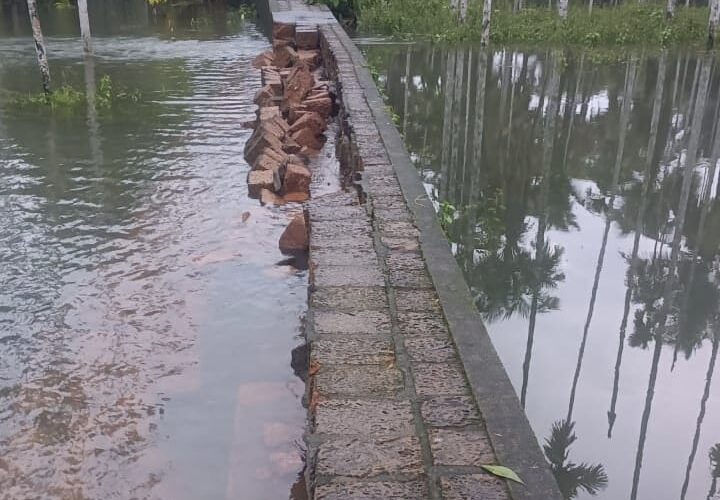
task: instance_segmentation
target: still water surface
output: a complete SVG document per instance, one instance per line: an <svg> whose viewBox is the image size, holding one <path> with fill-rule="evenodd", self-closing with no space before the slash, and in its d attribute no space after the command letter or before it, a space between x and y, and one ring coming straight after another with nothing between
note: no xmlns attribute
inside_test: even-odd
<svg viewBox="0 0 720 500"><path fill-rule="evenodd" d="M720 186L718 182L720 59L696 53L634 54L621 62L598 61L586 54L551 50L500 50L481 52L478 48L391 44L369 39L360 41L397 115L397 123L452 242L452 248L533 427L566 498L618 500L720 499L720 390L716 364L720 335Z"/></svg>
<svg viewBox="0 0 720 500"><path fill-rule="evenodd" d="M95 38L95 58L83 59L73 11L52 9L43 13L51 67L56 84L69 83L91 89L107 74L115 88L141 94L138 102L126 101L113 108L66 113L20 109L11 102L14 93L40 90L34 52L21 12L2 12L0 27L0 444L0 496L3 500L42 499L194 499L288 498L302 468L303 384L290 367L292 349L300 344L300 320L306 300L306 274L282 262L276 243L289 217L288 211L265 209L247 198L242 148L249 134L239 123L253 117L252 97L260 82L249 61L269 43L255 25L220 7L191 7L155 15L140 1L90 3Z"/></svg>

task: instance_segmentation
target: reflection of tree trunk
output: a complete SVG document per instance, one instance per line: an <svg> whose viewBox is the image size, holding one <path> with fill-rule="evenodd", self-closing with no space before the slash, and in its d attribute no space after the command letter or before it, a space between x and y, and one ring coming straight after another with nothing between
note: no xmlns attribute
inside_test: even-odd
<svg viewBox="0 0 720 500"><path fill-rule="evenodd" d="M574 90L567 105L569 108L569 122L564 151L563 156L563 168L567 169L567 159L575 116L576 98L578 90L582 87L582 78L584 67L584 60L585 56L584 52L581 56L579 68Z"/></svg>
<svg viewBox="0 0 720 500"><path fill-rule="evenodd" d="M466 174L468 151L468 137L470 126L469 122L470 118L471 100L470 96L472 75L472 47L468 52L468 63L465 100L466 104L465 111L464 137L463 150L462 171L460 181L460 204L464 206L466 198L465 196L466 178ZM468 206L468 207L471 211L472 207Z"/></svg>
<svg viewBox="0 0 720 500"><path fill-rule="evenodd" d="M443 128L442 147L440 201L446 201L448 197L450 168L450 159L452 135L453 97L453 80L455 72L456 52L450 49L447 51L447 58L444 82L444 101Z"/></svg>
<svg viewBox="0 0 720 500"><path fill-rule="evenodd" d="M634 239L627 281L627 290L625 296L623 315L621 323L618 348L616 360L613 388L610 409L608 413L608 438L612 437L612 431L616 417L616 405L618 396L620 372L626 335L626 331L632 295L632 290L636 267L636 261L639 248L640 237L642 233L642 224L645 214L652 177L652 168L655 162L654 160L659 124L660 113L664 94L664 84L666 69L666 55L663 51L659 61L658 74L656 85L646 163L643 178L642 196L641 205L636 218Z"/></svg>
<svg viewBox="0 0 720 500"><path fill-rule="evenodd" d="M606 220L601 247L596 267L590 302L583 331L583 335L578 354L577 363L572 385L567 417L568 422L572 421L572 414L574 407L576 392L580 376L589 330L592 320L600 278L602 271L614 206L619 182L623 156L633 95L637 61L633 57L627 67L623 102L620 116L619 139L613 174L611 193L607 209Z"/></svg>
<svg viewBox="0 0 720 500"><path fill-rule="evenodd" d="M458 156L460 152L460 136L461 118L460 107L463 100L463 96L465 53L463 49L456 49L456 54L455 73L453 79L453 110L451 136L450 167L449 188L451 193L450 198L454 200L458 185L457 179L459 160Z"/></svg>
<svg viewBox="0 0 720 500"><path fill-rule="evenodd" d="M96 96L95 63L94 56L90 54L86 54L84 60L85 81L86 85L87 113L87 123L89 131L90 142L93 164L98 167L103 163L101 147L100 130L97 111Z"/></svg>
<svg viewBox="0 0 720 500"><path fill-rule="evenodd" d="M692 122L694 118L694 103L696 102L698 87L698 83L700 75L700 71L701 65L699 61L696 64L692 85L691 95L688 104L688 110L686 114L687 118L684 127L692 127Z"/></svg>
<svg viewBox="0 0 720 500"><path fill-rule="evenodd" d="M642 417L631 494L631 500L636 500L638 491L640 475L649 420L657 377L658 368L664 337L665 324L672 300L672 293L675 287L677 266L690 191L693 171L695 164L702 120L697 118L692 124L688 149L685 162L678 214L674 230L669 271L664 292L661 312L654 338L655 343L649 381L646 396L645 406ZM702 67L695 107L695 115L700 116L706 100L710 69L712 60L705 56L700 61Z"/></svg>
<svg viewBox="0 0 720 500"><path fill-rule="evenodd" d="M689 484L690 475L699 444L700 433L706 410L706 406L710 393L711 384L717 358L718 350L720 343L720 334L715 331L716 327L713 323L713 334L711 355L706 376L706 382L701 400L700 408L698 416L690 454L688 458L684 480L681 492L681 500L685 500Z"/></svg>
<svg viewBox="0 0 720 500"><path fill-rule="evenodd" d="M545 120L543 139L543 168L540 201L538 209L538 227L535 245L535 267L539 269L542 265L548 246L545 241L545 234L547 227L547 207L555 137L556 116L558 112L559 84L560 77L557 65L557 53L553 49L550 60L549 95L549 102ZM526 348L523 366L523 382L521 392L521 406L525 407L533 345L540 291L536 284L533 295Z"/></svg>
<svg viewBox="0 0 720 500"><path fill-rule="evenodd" d="M482 150L484 130L485 97L487 74L487 66L488 56L485 50L481 49L478 55L477 83L475 101L475 119L473 128L472 159L469 189L469 198L468 202L471 207L475 204L476 194L480 189L480 181L482 173ZM467 229L466 244L469 246L467 251L471 266L474 261L474 224L469 221ZM471 209L470 213L477 213L475 210Z"/></svg>
<svg viewBox="0 0 720 500"><path fill-rule="evenodd" d="M407 122L409 113L408 106L410 91L411 77L410 79L411 56L411 45L408 45L406 53L405 80L403 113L402 133L405 137L406 133Z"/></svg>
<svg viewBox="0 0 720 500"><path fill-rule="evenodd" d="M79 21L82 39L83 39L84 50L89 53L93 51L88 9L87 0L78 0L77 2L79 17Z"/></svg>
<svg viewBox="0 0 720 500"><path fill-rule="evenodd" d="M47 57L41 25L37 8L36 0L27 0L29 15L38 62L41 74L42 85L44 93L49 96L51 92L51 83L50 72Z"/></svg>

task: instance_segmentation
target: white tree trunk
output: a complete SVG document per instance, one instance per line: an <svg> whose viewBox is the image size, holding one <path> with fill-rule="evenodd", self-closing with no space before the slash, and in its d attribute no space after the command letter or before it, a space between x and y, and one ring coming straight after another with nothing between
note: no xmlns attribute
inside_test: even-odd
<svg viewBox="0 0 720 500"><path fill-rule="evenodd" d="M568 0L558 0L558 11L559 15L562 20L566 20L568 15Z"/></svg>
<svg viewBox="0 0 720 500"><path fill-rule="evenodd" d="M43 90L46 95L50 95L51 91L50 85L51 81L49 68L42 30L38 13L36 0L27 0L28 10L33 33L33 37L37 55L38 62L41 74Z"/></svg>
<svg viewBox="0 0 720 500"><path fill-rule="evenodd" d="M92 42L88 10L87 0L78 0L78 5L79 21L82 39L83 39L84 49L86 52L91 53L92 51Z"/></svg>
<svg viewBox="0 0 720 500"><path fill-rule="evenodd" d="M468 0L460 0L459 11L459 17L461 22L465 22L467 16L468 6Z"/></svg>
<svg viewBox="0 0 720 500"><path fill-rule="evenodd" d="M710 0L710 11L708 29L708 45L711 49L714 45L718 27L720 23L720 0Z"/></svg>
<svg viewBox="0 0 720 500"><path fill-rule="evenodd" d="M666 13L666 19L669 19L668 20L673 18L675 14L675 0L667 0Z"/></svg>
<svg viewBox="0 0 720 500"><path fill-rule="evenodd" d="M482 31L481 38L481 45L486 47L489 43L490 37L490 28L492 9L492 0L484 0L483 7Z"/></svg>

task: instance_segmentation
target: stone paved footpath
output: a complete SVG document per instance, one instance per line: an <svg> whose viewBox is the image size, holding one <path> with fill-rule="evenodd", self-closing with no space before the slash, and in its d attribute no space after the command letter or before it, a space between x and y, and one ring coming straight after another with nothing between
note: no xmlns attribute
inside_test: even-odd
<svg viewBox="0 0 720 500"><path fill-rule="evenodd" d="M337 88L338 113L337 155L343 177L350 182L350 190L317 197L308 203L310 278L309 308L306 326L309 356L307 455L307 484L312 497L318 500L361 499L560 499L559 492L478 316L430 205L398 134L387 117L360 53L326 9L302 4L299 0L267 0L274 21L319 29L324 69ZM501 463L512 466L527 481L527 486L511 484L484 471L482 465Z"/></svg>

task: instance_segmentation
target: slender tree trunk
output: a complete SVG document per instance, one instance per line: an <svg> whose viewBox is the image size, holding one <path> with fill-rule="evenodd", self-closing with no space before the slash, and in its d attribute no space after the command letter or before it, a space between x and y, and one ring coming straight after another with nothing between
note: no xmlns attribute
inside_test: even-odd
<svg viewBox="0 0 720 500"><path fill-rule="evenodd" d="M450 162L450 157L452 145L452 118L455 111L453 108L453 91L454 87L453 80L455 72L456 56L456 51L448 49L446 59L446 66L445 77L443 82L444 102L441 166L440 195L440 201L447 201L449 190L449 179L451 167Z"/></svg>
<svg viewBox="0 0 720 500"><path fill-rule="evenodd" d="M406 133L407 122L409 114L409 110L408 108L410 91L411 79L410 75L411 61L411 45L408 45L406 53L405 79L404 92L403 114L402 131L404 137Z"/></svg>
<svg viewBox="0 0 720 500"><path fill-rule="evenodd" d="M675 14L675 0L667 0L666 11L666 19L669 20L673 18Z"/></svg>
<svg viewBox="0 0 720 500"><path fill-rule="evenodd" d="M593 7L593 0L589 0L588 3L588 13L592 13Z"/></svg>
<svg viewBox="0 0 720 500"><path fill-rule="evenodd" d="M558 0L558 11L559 15L562 20L566 20L568 15L568 0ZM590 0L591 2L592 4L592 0Z"/></svg>
<svg viewBox="0 0 720 500"><path fill-rule="evenodd" d="M543 169L541 185L540 204L538 211L538 227L535 245L535 259L537 268L542 267L549 246L545 239L547 227L547 207L549 196L549 188L556 131L556 117L558 113L559 102L560 71L558 67L558 56L557 51L553 50L549 63L550 70L548 91L549 95L548 107L546 113L543 134L543 154L542 161ZM528 334L523 365L523 381L521 391L521 406L525 408L533 348L537 314L539 304L540 288L533 291L533 297L528 330ZM542 114L543 110L541 106L538 113Z"/></svg>
<svg viewBox="0 0 720 500"><path fill-rule="evenodd" d="M654 336L655 343L650 375L641 425L631 492L631 500L637 500L641 468L643 460L644 450L655 387L657 378L658 366L664 340L665 324L672 302L672 292L675 286L677 266L688 203L701 131L701 120L694 120L691 129L688 150L685 157L683 177L678 214L676 218L672 245L670 266L664 293L659 323ZM705 104L711 64L712 60L705 56L699 62L702 68L699 83L699 87L695 107L696 115L700 115Z"/></svg>
<svg viewBox="0 0 720 500"><path fill-rule="evenodd" d="M468 7L468 0L460 0L459 9L459 19L461 23L464 23L466 19L467 15Z"/></svg>
<svg viewBox="0 0 720 500"><path fill-rule="evenodd" d="M464 49L457 48L455 52L456 61L455 68L453 96L453 116L451 134L450 173L449 181L450 197L456 203L458 189L461 183L457 181L458 174L460 170L460 162L461 136L460 132L462 123L461 118L461 107L463 100L463 91L465 68L465 54Z"/></svg>
<svg viewBox="0 0 720 500"><path fill-rule="evenodd" d="M513 9L514 12L518 12L524 9L524 1L522 0L514 0Z"/></svg>
<svg viewBox="0 0 720 500"><path fill-rule="evenodd" d="M714 45L718 27L720 23L720 0L710 0L710 11L708 27L708 47L712 48Z"/></svg>
<svg viewBox="0 0 720 500"><path fill-rule="evenodd" d="M686 0L685 7L688 8L690 7L690 0Z"/></svg>
<svg viewBox="0 0 720 500"><path fill-rule="evenodd" d="M649 141L648 145L645 170L643 176L642 199L636 219L633 246L628 274L623 316L621 321L617 354L614 375L613 389L610 408L608 412L608 438L612 438L612 431L617 416L616 411L616 406L619 389L620 375L626 335L626 331L630 308L634 281L636 272L637 262L642 225L645 215L652 178L654 177L652 170L654 163L660 115L664 93L664 84L666 72L666 54L663 52L660 58L654 99Z"/></svg>
<svg viewBox="0 0 720 500"><path fill-rule="evenodd" d="M84 50L89 53L93 51L89 17L87 0L78 0L77 4L78 6L79 20L81 35L83 40Z"/></svg>
<svg viewBox="0 0 720 500"><path fill-rule="evenodd" d="M718 349L720 342L720 334L716 331L716 327L713 323L712 351L706 376L706 382L696 423L696 428L692 443L691 451L689 456L681 492L681 496L680 500L686 500L690 477L699 443L700 433L705 415L706 411L706 404L709 397L712 379L715 369L715 365L718 353ZM714 163L710 165L709 178L704 189L701 209L702 211L697 233L695 249L697 254L702 242L709 205L710 193L713 180L715 176L716 164ZM689 295L689 289L686 293L686 302ZM693 263L693 271L696 264L696 259ZM692 284L692 277L688 283Z"/></svg>
<svg viewBox="0 0 720 500"><path fill-rule="evenodd" d="M481 45L483 47L488 45L490 40L490 28L491 24L492 4L492 0L483 0L483 17L482 22Z"/></svg>
<svg viewBox="0 0 720 500"><path fill-rule="evenodd" d="M46 96L51 95L51 82L50 73L45 46L37 6L36 0L27 0L30 21L32 27L33 35L41 77L43 90Z"/></svg>
<svg viewBox="0 0 720 500"><path fill-rule="evenodd" d="M618 149L617 149L612 181L612 188L608 206L600 253L599 252L589 306L584 327L582 339L579 349L570 397L566 422L571 422L577 388L581 372L588 335L594 312L600 278L602 272L610 228L612 220L611 214L617 194L628 127L635 81L637 61L633 58L628 64L626 72L625 86L620 119Z"/></svg>

